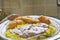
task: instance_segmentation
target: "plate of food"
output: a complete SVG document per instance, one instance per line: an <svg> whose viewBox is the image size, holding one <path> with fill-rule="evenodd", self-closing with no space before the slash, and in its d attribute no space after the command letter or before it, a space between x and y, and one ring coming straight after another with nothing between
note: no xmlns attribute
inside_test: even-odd
<svg viewBox="0 0 60 40"><path fill-rule="evenodd" d="M56 20L59 20L51 17L45 16L38 16L34 15L36 16L21 16L17 17L12 20L7 20L4 22L0 24L1 29L0 27L0 33L1 37L5 38L7 40L44 40L42 39L47 40L53 37L58 34L60 29L59 30L60 26L59 28L60 25L59 21Z"/></svg>

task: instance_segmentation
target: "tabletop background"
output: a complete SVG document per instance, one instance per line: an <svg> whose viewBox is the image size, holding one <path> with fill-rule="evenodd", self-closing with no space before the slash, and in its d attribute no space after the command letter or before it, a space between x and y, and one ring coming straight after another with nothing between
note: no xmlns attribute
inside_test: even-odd
<svg viewBox="0 0 60 40"><path fill-rule="evenodd" d="M56 18L60 18L60 7L58 6L57 5L57 0L0 0L0 20L1 20L7 16L8 15L15 13L17 13L21 15L43 15L52 16Z"/></svg>

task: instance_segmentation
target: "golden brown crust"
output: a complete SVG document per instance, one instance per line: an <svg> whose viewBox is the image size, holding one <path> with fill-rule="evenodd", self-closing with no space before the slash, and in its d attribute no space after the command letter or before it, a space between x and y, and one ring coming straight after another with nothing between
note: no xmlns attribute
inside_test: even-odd
<svg viewBox="0 0 60 40"><path fill-rule="evenodd" d="M25 24L26 23L22 20L15 20L17 25Z"/></svg>
<svg viewBox="0 0 60 40"><path fill-rule="evenodd" d="M13 20L21 20L21 17L18 17Z"/></svg>
<svg viewBox="0 0 60 40"><path fill-rule="evenodd" d="M11 29L16 27L17 25L15 21L11 21L8 25L8 29Z"/></svg>
<svg viewBox="0 0 60 40"><path fill-rule="evenodd" d="M39 19L39 21L44 23L49 24L51 23L49 19L48 19L43 16L41 16L37 19Z"/></svg>
<svg viewBox="0 0 60 40"><path fill-rule="evenodd" d="M43 23L50 24L51 23L49 19L48 19L43 16L41 16L37 19L32 19L29 17L23 18L25 17L20 17L14 18L16 19L12 21L8 24L9 28L14 28L18 25L24 24L27 23L33 24L34 23L38 23L42 22Z"/></svg>
<svg viewBox="0 0 60 40"><path fill-rule="evenodd" d="M39 21L40 20L36 19L37 20L31 19L29 16L25 18L21 17L16 18L15 20L22 20L27 23L39 23Z"/></svg>
<svg viewBox="0 0 60 40"><path fill-rule="evenodd" d="M22 18L20 19L27 23L38 23L39 21L37 18L36 20L29 18Z"/></svg>
<svg viewBox="0 0 60 40"><path fill-rule="evenodd" d="M16 25L20 25L26 23L21 20L13 20L15 21L11 21L8 25L8 28L11 29L15 28L16 27L18 26Z"/></svg>

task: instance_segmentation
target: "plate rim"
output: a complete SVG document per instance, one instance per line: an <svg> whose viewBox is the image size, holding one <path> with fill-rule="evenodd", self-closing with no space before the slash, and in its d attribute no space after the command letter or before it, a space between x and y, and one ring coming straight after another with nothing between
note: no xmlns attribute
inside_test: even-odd
<svg viewBox="0 0 60 40"><path fill-rule="evenodd" d="M48 18L50 18L56 20L60 26L60 22L59 22L60 20L56 18L53 17L50 17L50 16L44 16ZM0 33L0 37L4 38L5 39L11 40L11 39L9 39ZM30 15L30 16L39 16L39 15ZM7 20L5 20L6 22ZM3 24L1 23L1 24ZM41 16L41 15L40 16ZM48 38L47 39L48 39Z"/></svg>

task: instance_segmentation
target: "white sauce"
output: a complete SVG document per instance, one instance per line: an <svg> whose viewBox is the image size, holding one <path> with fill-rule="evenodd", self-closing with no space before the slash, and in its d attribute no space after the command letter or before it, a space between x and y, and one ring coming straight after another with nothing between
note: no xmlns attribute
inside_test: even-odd
<svg viewBox="0 0 60 40"><path fill-rule="evenodd" d="M30 35L31 33L31 35L34 34L36 35L41 33L47 30L48 29L48 25L44 23L39 23L38 22L37 27L35 27L31 24L26 25L28 26L23 26L18 29L18 28L13 29L12 28L11 33L17 33L19 35L25 37ZM24 36L24 35L25 35L26 36Z"/></svg>

